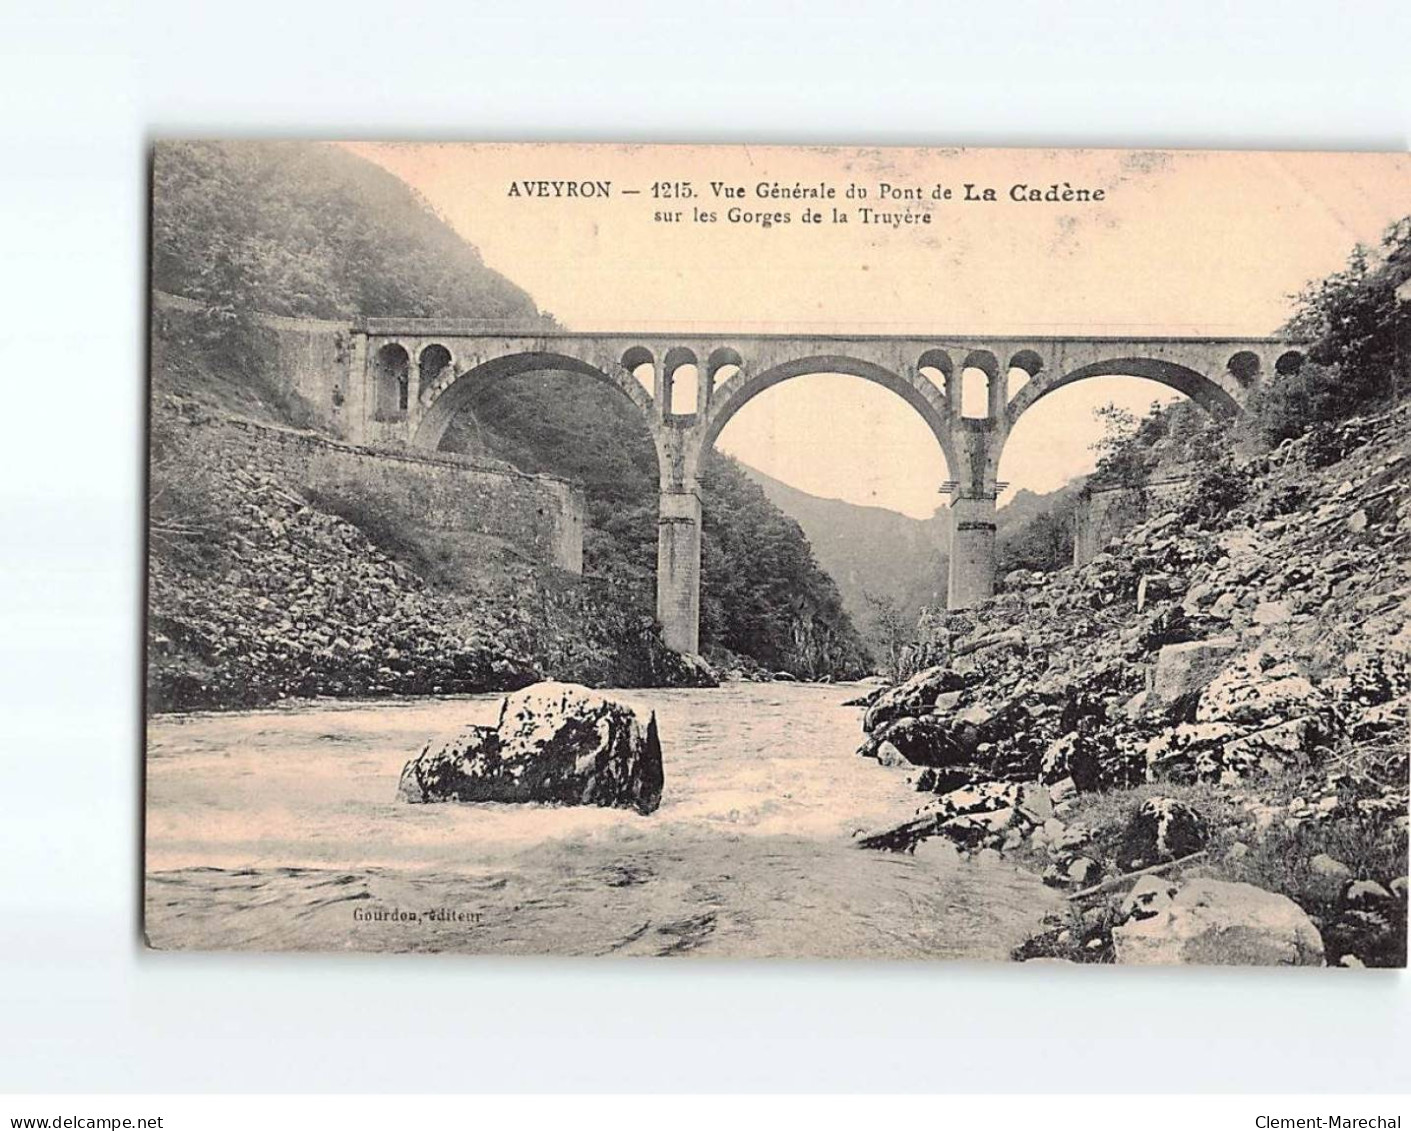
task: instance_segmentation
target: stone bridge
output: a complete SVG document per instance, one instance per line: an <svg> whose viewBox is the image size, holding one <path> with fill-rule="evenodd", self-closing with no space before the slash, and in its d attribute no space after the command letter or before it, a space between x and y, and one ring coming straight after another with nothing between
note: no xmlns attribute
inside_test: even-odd
<svg viewBox="0 0 1411 1131"><path fill-rule="evenodd" d="M1116 374L1147 378L1177 390L1221 418L1238 414L1261 377L1298 369L1303 357L1294 344L1275 338L1017 336L949 337L627 333L509 332L466 321L366 318L351 333L346 415L350 440L436 450L456 413L471 404L484 384L531 371L567 371L604 384L630 401L653 437L659 458L660 494L657 611L667 643L681 652L695 653L699 645L701 503L698 484L701 461L729 420L756 395L782 382L808 374L843 373L883 386L903 399L924 420L946 461L953 535L947 590L949 608L963 608L985 600L994 592L997 474L1006 441L1020 417L1053 390L1090 377Z"/></svg>

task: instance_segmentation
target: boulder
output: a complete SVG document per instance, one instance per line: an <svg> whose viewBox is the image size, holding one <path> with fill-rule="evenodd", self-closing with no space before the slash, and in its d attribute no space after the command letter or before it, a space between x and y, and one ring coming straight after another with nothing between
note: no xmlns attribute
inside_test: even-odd
<svg viewBox="0 0 1411 1131"><path fill-rule="evenodd" d="M1070 862L1065 871L1065 877L1068 882L1080 887L1087 887L1097 882L1102 873L1102 869L1096 860L1086 856L1079 856Z"/></svg>
<svg viewBox="0 0 1411 1131"><path fill-rule="evenodd" d="M901 718L874 733L871 740L883 746L890 745L908 762L916 766L938 767L953 766L968 761L978 743L976 727L964 724L955 724L943 717L929 716Z"/></svg>
<svg viewBox="0 0 1411 1131"><path fill-rule="evenodd" d="M1224 721L1267 725L1325 711L1329 706L1328 700L1292 661L1282 660L1270 654L1256 651L1241 656L1213 679L1201 694L1196 713L1197 722Z"/></svg>
<svg viewBox="0 0 1411 1131"><path fill-rule="evenodd" d="M1179 888L1178 884L1165 877L1154 875L1146 875L1138 879L1122 904L1121 913L1124 921L1150 919L1166 910Z"/></svg>
<svg viewBox="0 0 1411 1131"><path fill-rule="evenodd" d="M1222 779L1228 781L1246 778L1258 773L1275 774L1304 766L1308 754L1325 734L1324 722L1317 717L1309 716L1276 724L1224 744L1218 756Z"/></svg>
<svg viewBox="0 0 1411 1131"><path fill-rule="evenodd" d="M1206 822L1192 807L1178 800L1164 797L1151 797L1144 801L1130 820L1124 832L1118 859L1119 866L1125 871L1138 870L1160 862L1180 859L1205 848L1208 834Z"/></svg>
<svg viewBox="0 0 1411 1131"><path fill-rule="evenodd" d="M887 723L903 717L922 715L929 712L940 694L961 689L964 685L964 678L946 666L937 666L922 670L904 682L881 693L868 708L863 721L863 730L870 735Z"/></svg>
<svg viewBox="0 0 1411 1131"><path fill-rule="evenodd" d="M1148 706L1173 702L1185 695L1205 688L1238 648L1238 641L1233 637L1218 637L1212 639L1167 645L1161 648L1149 673L1148 692Z"/></svg>
<svg viewBox="0 0 1411 1131"><path fill-rule="evenodd" d="M579 685L544 681L504 698L496 727L470 726L448 742L429 742L419 756L406 763L398 786L399 797L409 802L536 802L628 808L647 814L658 808L664 779L660 744L654 714L644 727L632 709Z"/></svg>
<svg viewBox="0 0 1411 1131"><path fill-rule="evenodd" d="M1277 965L1320 966L1325 961L1322 939L1306 913L1288 898L1248 884L1196 878L1184 884L1171 899L1148 918L1134 919L1112 930L1116 961L1123 964L1158 965Z"/></svg>
<svg viewBox="0 0 1411 1131"><path fill-rule="evenodd" d="M1319 853L1309 859L1310 889L1326 900L1331 901L1338 896L1353 877L1353 872L1346 864L1325 853Z"/></svg>

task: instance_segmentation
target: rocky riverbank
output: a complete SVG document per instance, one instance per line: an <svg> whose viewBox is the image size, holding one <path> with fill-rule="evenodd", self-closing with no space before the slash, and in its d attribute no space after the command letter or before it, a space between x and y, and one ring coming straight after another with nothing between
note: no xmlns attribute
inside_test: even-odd
<svg viewBox="0 0 1411 1131"><path fill-rule="evenodd" d="M714 682L709 670L665 648L652 617L628 596L582 578L562 576L489 555L473 589L453 591L429 583L359 526L318 506L272 474L247 468L236 455L209 443L211 431L166 413L156 418L149 568L149 706L158 711L254 706L291 697L364 697L511 690L548 677L603 686L700 686Z"/></svg>
<svg viewBox="0 0 1411 1131"><path fill-rule="evenodd" d="M866 847L909 851L929 837L944 836L971 852L1005 854L1041 870L1046 881L1073 894L1072 913L1017 951L1017 956L1129 961L1247 961L1399 966L1406 963L1407 730L1411 669L1411 413L1404 409L1309 434L1255 459L1214 467L1191 491L1079 569L1008 575L1001 594L978 608L925 618L909 680L868 697L861 754L909 772L925 800L913 820L862 839ZM1234 930L1261 942L1244 948L1220 945Z"/></svg>

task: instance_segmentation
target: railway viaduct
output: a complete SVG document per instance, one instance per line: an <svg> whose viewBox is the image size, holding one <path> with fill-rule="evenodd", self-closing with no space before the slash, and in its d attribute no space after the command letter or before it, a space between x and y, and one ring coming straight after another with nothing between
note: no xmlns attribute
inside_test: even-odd
<svg viewBox="0 0 1411 1131"><path fill-rule="evenodd" d="M953 534L947 587L948 607L964 609L994 593L997 474L1004 447L1017 421L1046 395L1073 382L1108 374L1147 378L1179 391L1221 418L1239 414L1262 377L1295 370L1303 361L1297 344L1275 338L1050 336L1032 337L839 336L758 334L581 333L537 330L515 333L465 321L371 318L356 323L348 339L344 423L353 441L435 451L456 413L472 403L483 384L534 371L565 371L605 385L630 401L653 437L661 471L656 609L667 644L684 653L699 649L701 502L698 483L701 461L730 419L756 395L784 381L811 374L841 373L879 384L903 399L924 421L944 457Z"/></svg>

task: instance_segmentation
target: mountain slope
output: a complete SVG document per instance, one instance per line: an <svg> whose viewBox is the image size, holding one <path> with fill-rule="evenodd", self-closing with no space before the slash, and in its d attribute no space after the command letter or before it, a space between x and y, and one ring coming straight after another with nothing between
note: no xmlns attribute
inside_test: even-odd
<svg viewBox="0 0 1411 1131"><path fill-rule="evenodd" d="M849 615L867 631L875 614L868 597L886 599L912 624L923 608L944 606L950 533L949 516L942 506L930 519L920 520L885 508L855 504L808 494L745 464L739 464L773 504L800 524L820 565L835 581ZM1001 573L1020 566L1038 568L1056 558L1064 565L1071 555L1071 533L1065 547L1062 540L1079 483L1043 495L1021 489L996 515Z"/></svg>

